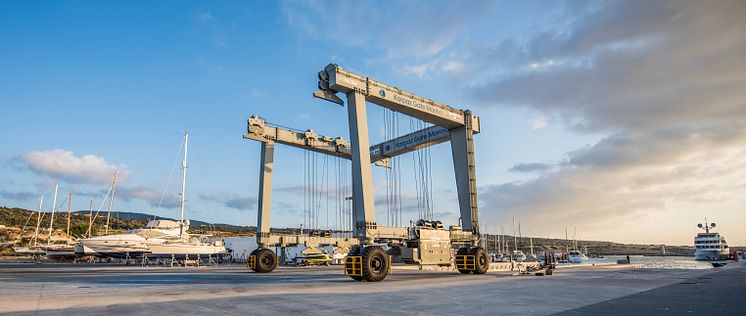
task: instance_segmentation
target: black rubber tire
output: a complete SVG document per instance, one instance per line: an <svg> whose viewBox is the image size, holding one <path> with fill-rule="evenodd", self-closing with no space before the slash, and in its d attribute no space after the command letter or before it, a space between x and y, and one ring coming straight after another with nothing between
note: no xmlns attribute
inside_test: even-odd
<svg viewBox="0 0 746 316"><path fill-rule="evenodd" d="M259 249L256 253L256 267L255 271L259 273L267 273L271 272L276 268L277 264L277 257L273 251L269 249L265 248L263 249Z"/></svg>
<svg viewBox="0 0 746 316"><path fill-rule="evenodd" d="M457 255L465 255L469 253L469 249L467 248L461 248L457 251ZM468 274L472 272L471 270L465 270L459 269L458 271L462 274Z"/></svg>
<svg viewBox="0 0 746 316"><path fill-rule="evenodd" d="M359 255L360 251L360 247L358 246L352 246L349 253L348 252L348 256L354 256ZM353 280L358 281L362 281L363 279L363 277L361 276L357 276L349 275Z"/></svg>
<svg viewBox="0 0 746 316"><path fill-rule="evenodd" d="M370 282L378 282L383 280L388 275L390 262L386 253L382 248L374 246L370 246L363 249L362 262L363 281Z"/></svg>
<svg viewBox="0 0 746 316"><path fill-rule="evenodd" d="M247 266L250 259L248 259L252 256L256 255L259 249L255 249L247 256L246 257ZM254 268L248 267L252 270L256 272L256 268Z"/></svg>
<svg viewBox="0 0 746 316"><path fill-rule="evenodd" d="M475 247L470 250L471 254L475 256L476 264L476 270L473 270L474 274L485 274L489 269L490 262L488 257L485 251L482 247Z"/></svg>

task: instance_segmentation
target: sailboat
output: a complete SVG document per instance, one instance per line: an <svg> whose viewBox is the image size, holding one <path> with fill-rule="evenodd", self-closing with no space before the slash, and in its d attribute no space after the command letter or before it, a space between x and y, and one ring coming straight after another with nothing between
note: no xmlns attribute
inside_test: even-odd
<svg viewBox="0 0 746 316"><path fill-rule="evenodd" d="M54 235L54 217L56 209L56 204L59 185L55 185L55 188L50 219L49 232L46 245L42 245L41 247L44 251L47 257L51 259L59 259L75 257L75 249L74 251L75 242L68 236L61 237Z"/></svg>
<svg viewBox="0 0 746 316"><path fill-rule="evenodd" d="M207 235L188 234L189 221L184 219L186 180L186 170L188 142L188 134L184 134L184 154L182 164L181 217L179 221L163 219L150 220L145 228L131 230L126 233L94 237L80 240L80 247L83 253L96 255L100 257L131 258L143 257L172 258L181 259L225 255L227 251L224 245L220 241L207 242Z"/></svg>
<svg viewBox="0 0 746 316"><path fill-rule="evenodd" d="M186 176L188 144L188 133L184 133L184 152L182 164L182 184L180 210L179 235L165 235L158 238L151 238L146 241L146 244L150 250L148 256L157 257L185 258L205 256L220 256L226 254L227 250L221 241L208 242L207 235L203 235L187 234L188 226L185 226L184 214L185 206Z"/></svg>
<svg viewBox="0 0 746 316"><path fill-rule="evenodd" d="M42 215L41 211L43 207L43 200L44 196L43 193L40 197L40 203L38 211L36 213L37 217L37 221L33 239L29 241L28 246L14 246L12 247L15 253L23 255L31 255L36 256L45 254L44 250L39 247L38 243L38 239L40 227L42 219ZM27 222L33 217L34 213L31 213ZM25 230L25 224L24 227Z"/></svg>
<svg viewBox="0 0 746 316"><path fill-rule="evenodd" d="M578 248L576 230L575 228L574 233L574 239L573 243L574 249L569 251L568 254L568 261L571 263L581 263L590 259L588 257L584 252L581 252Z"/></svg>

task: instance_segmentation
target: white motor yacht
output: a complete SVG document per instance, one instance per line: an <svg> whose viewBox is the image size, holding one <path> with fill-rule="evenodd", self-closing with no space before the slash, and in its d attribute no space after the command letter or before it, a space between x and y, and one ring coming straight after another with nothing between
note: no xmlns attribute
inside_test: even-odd
<svg viewBox="0 0 746 316"><path fill-rule="evenodd" d="M570 250L568 253L568 262L571 263L581 263L584 261L588 260L588 256L578 250Z"/></svg>
<svg viewBox="0 0 746 316"><path fill-rule="evenodd" d="M716 227L716 223L707 223L706 219L704 224L698 224L699 229L704 229L705 233L699 232L694 239L695 251L695 260L705 261L728 260L730 253L729 248L725 238L716 232L710 232Z"/></svg>
<svg viewBox="0 0 746 316"><path fill-rule="evenodd" d="M513 261L522 262L526 260L526 255L520 250L513 250L511 256Z"/></svg>

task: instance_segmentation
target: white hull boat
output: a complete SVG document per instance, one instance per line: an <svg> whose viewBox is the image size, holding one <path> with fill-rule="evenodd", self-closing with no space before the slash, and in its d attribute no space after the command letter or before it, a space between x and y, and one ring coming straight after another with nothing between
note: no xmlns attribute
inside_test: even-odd
<svg viewBox="0 0 746 316"><path fill-rule="evenodd" d="M695 260L702 261L711 261L726 260L730 259L730 250L725 238L716 232L710 232L716 227L716 223L708 223L705 218L705 224L698 224L698 227L706 231L703 233L698 233L694 239L695 253Z"/></svg>

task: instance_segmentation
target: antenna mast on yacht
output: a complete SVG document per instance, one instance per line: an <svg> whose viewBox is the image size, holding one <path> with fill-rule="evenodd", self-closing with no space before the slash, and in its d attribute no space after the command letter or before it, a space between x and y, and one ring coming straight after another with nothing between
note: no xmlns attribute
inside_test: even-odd
<svg viewBox="0 0 746 316"><path fill-rule="evenodd" d="M705 230L706 233L709 233L709 230L714 228L716 226L715 223L711 223L711 224L707 222L707 218L705 216L705 220L704 227L702 224L698 224L698 227Z"/></svg>
<svg viewBox="0 0 746 316"><path fill-rule="evenodd" d="M38 237L40 228L41 220L41 215L43 204L43 200L44 194L41 194L40 199L39 212L38 210L37 217L37 223L35 232L34 237L34 246L36 246L38 242Z"/></svg>
<svg viewBox="0 0 746 316"><path fill-rule="evenodd" d="M53 227L54 215L56 206L56 202L58 190L58 184L55 185L55 190L53 199L51 215L50 219L49 234L47 242L48 247L49 245L52 237L53 231Z"/></svg>
<svg viewBox="0 0 746 316"><path fill-rule="evenodd" d="M180 232L179 236L181 237L183 233L184 221L185 198L186 180L187 157L188 141L188 133L184 133L184 155L182 163L182 179L181 202L181 209L180 228Z"/></svg>
<svg viewBox="0 0 746 316"><path fill-rule="evenodd" d="M110 220L113 203L114 194L116 189L117 180L118 174L118 170L115 170L113 181L112 180L111 194L110 198L106 224L105 229L105 235L108 235L109 226L110 224Z"/></svg>

